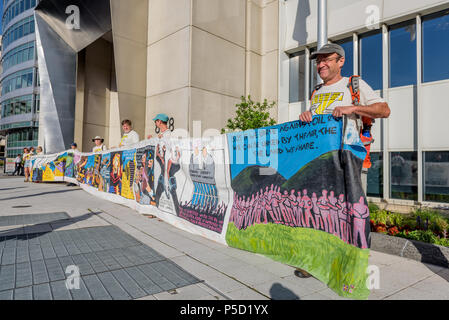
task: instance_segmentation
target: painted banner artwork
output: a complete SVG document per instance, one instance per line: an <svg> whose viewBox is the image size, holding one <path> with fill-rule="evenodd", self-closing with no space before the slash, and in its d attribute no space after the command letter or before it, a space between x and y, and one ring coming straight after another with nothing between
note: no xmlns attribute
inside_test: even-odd
<svg viewBox="0 0 449 320"><path fill-rule="evenodd" d="M362 160L349 150L353 149L360 153L359 145L341 147L342 121L337 121L331 116L315 117L311 125L298 122L248 132L228 134L230 153L234 158L231 164L232 188L234 192L233 202L226 240L229 245L269 256L274 259L306 270L341 294L351 296L355 290L362 296L366 295L368 290L365 284L368 252L369 232L369 212L366 199L363 193L360 176ZM269 132L274 128L278 129L274 136ZM269 166L263 164L271 158Z"/></svg>
<svg viewBox="0 0 449 320"><path fill-rule="evenodd" d="M136 168L136 163L135 159L136 151L137 150L133 149L131 150L127 150L122 152L122 168L121 191L121 196L127 199L134 199L133 188L135 174Z"/></svg>
<svg viewBox="0 0 449 320"><path fill-rule="evenodd" d="M55 181L61 171L65 181L77 183L85 190L99 197L128 206L141 213L154 215L182 229L237 248L265 255L277 261L306 270L341 296L365 300L370 293L366 285L370 239L368 203L361 185L361 168L366 151L359 139L347 135L342 139L344 122L329 115L315 116L310 124L297 121L265 128L205 138L161 139L155 138L141 142L128 149L123 148L95 154L72 151L33 158L33 181Z"/></svg>
<svg viewBox="0 0 449 320"><path fill-rule="evenodd" d="M136 161L137 169L133 187L136 202L142 205L156 205L155 198L154 168L154 164L155 150L154 146L146 146L146 147L137 149L136 154Z"/></svg>
<svg viewBox="0 0 449 320"><path fill-rule="evenodd" d="M183 148L184 160L184 172L188 173L188 187L181 200L180 208L178 216L194 224L214 232L221 234L223 230L224 222L231 196L230 191L227 187L229 179L227 169L225 162L226 157L225 152L226 145L223 139L218 138L216 139L191 139L189 144Z"/></svg>

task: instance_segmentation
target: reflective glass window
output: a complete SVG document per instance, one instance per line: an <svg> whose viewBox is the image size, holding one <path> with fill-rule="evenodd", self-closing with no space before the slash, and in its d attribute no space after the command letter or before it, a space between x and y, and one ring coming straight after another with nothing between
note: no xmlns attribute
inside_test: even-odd
<svg viewBox="0 0 449 320"><path fill-rule="evenodd" d="M383 85L382 51L382 35L380 31L376 31L360 36L360 75L374 90L378 90L382 89Z"/></svg>
<svg viewBox="0 0 449 320"><path fill-rule="evenodd" d="M342 69L342 76L345 77L350 77L355 74L354 73L353 62L354 64L353 55L353 39L352 37L336 42L336 43L340 45L344 49L345 53L345 63Z"/></svg>
<svg viewBox="0 0 449 320"><path fill-rule="evenodd" d="M299 53L293 54L290 58L289 86L289 99L290 103L297 102L305 100L304 96L305 84L305 55L304 51Z"/></svg>
<svg viewBox="0 0 449 320"><path fill-rule="evenodd" d="M449 47L449 10L440 13L423 17L422 28L423 46L422 50L423 54L423 63L422 82L428 82L449 79L449 61L448 57Z"/></svg>
<svg viewBox="0 0 449 320"><path fill-rule="evenodd" d="M372 197L383 198L383 152L373 152L369 154L371 157L372 167L368 171L367 196Z"/></svg>
<svg viewBox="0 0 449 320"><path fill-rule="evenodd" d="M390 171L391 197L396 199L413 200L417 200L417 152L392 152L390 155Z"/></svg>
<svg viewBox="0 0 449 320"><path fill-rule="evenodd" d="M449 203L449 151L440 151L436 152L424 152L424 175L425 179L424 196L424 200L429 201L442 202Z"/></svg>

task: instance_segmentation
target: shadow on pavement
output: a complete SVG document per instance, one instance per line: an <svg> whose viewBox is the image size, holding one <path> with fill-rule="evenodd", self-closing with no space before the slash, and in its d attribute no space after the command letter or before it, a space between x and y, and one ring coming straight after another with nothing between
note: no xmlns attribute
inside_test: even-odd
<svg viewBox="0 0 449 320"><path fill-rule="evenodd" d="M274 283L270 289L270 297L274 300L300 300L300 297L295 294L294 292L278 283Z"/></svg>
<svg viewBox="0 0 449 320"><path fill-rule="evenodd" d="M3 191L15 190L20 189L25 189L28 187L16 187L14 188L6 188L0 189L0 192Z"/></svg>
<svg viewBox="0 0 449 320"><path fill-rule="evenodd" d="M442 267L449 271L449 267L448 254L444 254L439 246L417 241L410 241L413 246L418 250L421 255L421 262L427 264L426 267L431 271L436 274L437 274L448 282L449 282L449 272L441 274L438 267ZM449 253L449 247L447 251Z"/></svg>
<svg viewBox="0 0 449 320"><path fill-rule="evenodd" d="M79 189L72 189L70 190L65 190L57 191L45 192L34 194L27 195L14 197L0 199L0 201L5 201L17 199L33 197L39 197L39 196L55 194L62 193L71 192L81 190Z"/></svg>
<svg viewBox="0 0 449 320"><path fill-rule="evenodd" d="M25 237L28 239L32 239L57 230L79 222L84 221L102 212L96 212L92 213L90 212L79 216L66 219L62 219L56 220L50 222L34 224L35 225L27 225L26 228L31 229L31 232L22 233L22 229L25 227L16 228L0 231L0 237L7 237L5 238L14 237L19 237L17 238ZM51 230L41 231L40 232L38 228L46 225L51 225ZM33 231L33 228L36 228L36 231Z"/></svg>

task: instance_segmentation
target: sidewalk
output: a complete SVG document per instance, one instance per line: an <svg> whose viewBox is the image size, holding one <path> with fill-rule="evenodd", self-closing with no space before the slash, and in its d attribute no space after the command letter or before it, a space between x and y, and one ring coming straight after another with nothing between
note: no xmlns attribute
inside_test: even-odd
<svg viewBox="0 0 449 320"><path fill-rule="evenodd" d="M38 184L24 183L22 179L1 178L0 183L0 299L90 299L225 300L267 299L334 300L343 299L314 278L302 279L295 277L293 268L256 254L231 248L180 230L156 218L145 217L126 207L98 199L75 187L68 187L63 184ZM380 289L371 291L370 300L420 299L429 300L449 300L449 269L420 263L416 261L371 251L369 264L377 266L380 271ZM64 286L65 281L64 269L71 264L79 266L82 280L80 290L67 290Z"/></svg>

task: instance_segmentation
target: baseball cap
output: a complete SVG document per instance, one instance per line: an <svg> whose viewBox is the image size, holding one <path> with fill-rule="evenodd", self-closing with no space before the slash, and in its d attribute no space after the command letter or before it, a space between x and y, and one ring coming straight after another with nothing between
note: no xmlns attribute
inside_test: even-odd
<svg viewBox="0 0 449 320"><path fill-rule="evenodd" d="M71 145L73 147L77 147L77 145L74 141Z"/></svg>
<svg viewBox="0 0 449 320"><path fill-rule="evenodd" d="M160 120L163 122L167 122L169 121L169 117L165 114L161 113L163 114L158 114L153 120L153 121Z"/></svg>
<svg viewBox="0 0 449 320"><path fill-rule="evenodd" d="M343 57L345 57L345 52L343 48L339 45L338 44L330 43L331 44L326 44L322 47L316 52L315 52L310 56L310 60L316 59L318 55L323 54L337 53L338 54Z"/></svg>

